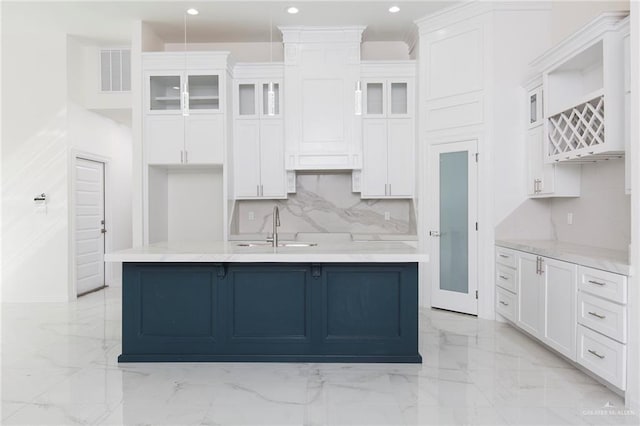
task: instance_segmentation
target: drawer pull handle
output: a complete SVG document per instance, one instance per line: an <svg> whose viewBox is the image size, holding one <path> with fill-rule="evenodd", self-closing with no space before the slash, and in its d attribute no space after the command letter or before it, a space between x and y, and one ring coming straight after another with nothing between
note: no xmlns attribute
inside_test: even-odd
<svg viewBox="0 0 640 426"><path fill-rule="evenodd" d="M500 301L499 303L505 306L508 306L509 304L503 301Z"/></svg>
<svg viewBox="0 0 640 426"><path fill-rule="evenodd" d="M592 284L598 285L601 286L605 286L606 284L607 283L603 283L598 281L592 280L587 281Z"/></svg>
<svg viewBox="0 0 640 426"><path fill-rule="evenodd" d="M502 258L509 258L510 256L502 254L500 254L498 255Z"/></svg>
<svg viewBox="0 0 640 426"><path fill-rule="evenodd" d="M601 319L605 319L606 317L607 316L597 314L597 313L589 311L588 314L598 318Z"/></svg>
<svg viewBox="0 0 640 426"><path fill-rule="evenodd" d="M597 357L601 359L604 359L605 357L606 356L602 355L599 354L595 351L589 349L588 352Z"/></svg>
<svg viewBox="0 0 640 426"><path fill-rule="evenodd" d="M499 279L500 278L504 280L508 280L509 279L508 277L503 275L499 275Z"/></svg>

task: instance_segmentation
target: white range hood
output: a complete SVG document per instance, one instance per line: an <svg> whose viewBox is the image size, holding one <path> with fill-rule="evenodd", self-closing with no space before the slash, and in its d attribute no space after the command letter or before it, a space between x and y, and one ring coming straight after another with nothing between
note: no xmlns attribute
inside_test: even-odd
<svg viewBox="0 0 640 426"><path fill-rule="evenodd" d="M344 27L279 27L283 34L285 63L284 80L285 150L287 170L337 170L360 169L362 165L362 149L361 116L356 114L356 86L360 78L360 45L364 26Z"/></svg>

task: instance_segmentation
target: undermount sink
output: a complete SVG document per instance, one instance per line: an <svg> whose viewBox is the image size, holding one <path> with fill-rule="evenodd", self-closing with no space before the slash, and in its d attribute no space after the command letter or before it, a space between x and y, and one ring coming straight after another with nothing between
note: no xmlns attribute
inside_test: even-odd
<svg viewBox="0 0 640 426"><path fill-rule="evenodd" d="M317 243L306 243L296 242L294 243L279 243L277 247L308 247L317 246ZM267 247L271 246L271 243L265 242L259 242L257 243L239 243L235 245L243 247Z"/></svg>

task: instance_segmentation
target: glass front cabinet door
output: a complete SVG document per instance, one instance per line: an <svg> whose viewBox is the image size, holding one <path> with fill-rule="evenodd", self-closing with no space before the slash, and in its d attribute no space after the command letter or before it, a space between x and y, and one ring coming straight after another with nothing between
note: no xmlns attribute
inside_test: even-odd
<svg viewBox="0 0 640 426"><path fill-rule="evenodd" d="M241 80L235 84L235 114L236 118L281 118L281 80L267 81L255 81ZM272 95L270 92L270 83L272 86Z"/></svg>
<svg viewBox="0 0 640 426"><path fill-rule="evenodd" d="M529 91L527 99L528 105L527 104L528 118L528 127L535 127L543 123L543 92L542 87L539 87L530 91Z"/></svg>
<svg viewBox="0 0 640 426"><path fill-rule="evenodd" d="M218 74L203 74L172 72L166 73L148 73L148 112L155 113L173 114L185 111L190 112L217 112L221 111L220 90L220 78Z"/></svg>
<svg viewBox="0 0 640 426"><path fill-rule="evenodd" d="M376 80L364 81L364 97L363 101L364 107L364 115L371 117L380 117L397 118L410 117L412 114L412 89L409 80L393 79L382 79Z"/></svg>

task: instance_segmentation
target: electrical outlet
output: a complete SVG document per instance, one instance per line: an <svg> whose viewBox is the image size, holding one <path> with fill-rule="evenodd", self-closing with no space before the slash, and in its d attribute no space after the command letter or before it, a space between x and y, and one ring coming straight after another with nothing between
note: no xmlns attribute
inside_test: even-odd
<svg viewBox="0 0 640 426"><path fill-rule="evenodd" d="M390 212L386 212L385 211L384 216L385 221L389 221L390 219Z"/></svg>
<svg viewBox="0 0 640 426"><path fill-rule="evenodd" d="M248 214L248 220L253 221L255 220L255 213L252 211L251 210Z"/></svg>
<svg viewBox="0 0 640 426"><path fill-rule="evenodd" d="M572 225L573 223L573 213L569 212L571 213L567 213L567 223L568 225Z"/></svg>

